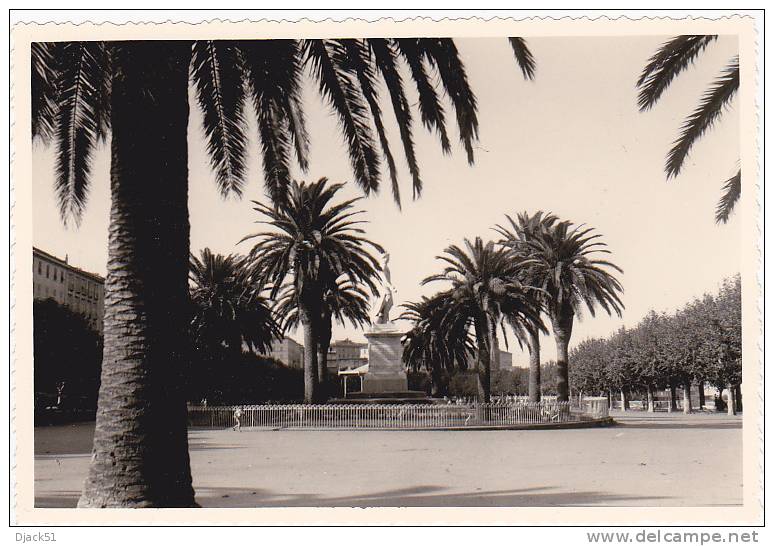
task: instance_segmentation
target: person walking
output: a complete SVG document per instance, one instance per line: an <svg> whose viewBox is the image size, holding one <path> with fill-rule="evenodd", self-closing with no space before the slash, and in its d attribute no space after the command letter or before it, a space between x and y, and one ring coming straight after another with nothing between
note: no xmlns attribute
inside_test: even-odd
<svg viewBox="0 0 774 546"><path fill-rule="evenodd" d="M241 425L240 418L242 415L242 411L240 407L237 407L234 412L233 416L236 423L233 428L234 431L240 431L241 433Z"/></svg>

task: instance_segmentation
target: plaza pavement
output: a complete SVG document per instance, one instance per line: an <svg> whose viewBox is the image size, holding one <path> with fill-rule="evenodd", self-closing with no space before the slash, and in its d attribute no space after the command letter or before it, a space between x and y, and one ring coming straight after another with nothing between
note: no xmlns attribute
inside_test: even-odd
<svg viewBox="0 0 774 546"><path fill-rule="evenodd" d="M198 501L204 507L366 506L712 506L739 505L742 501L742 418L716 414L651 414L631 412L613 414L619 424L613 427L569 430L485 431L305 431L210 430L192 429L189 434L192 469ZM93 423L35 428L35 505L41 507L74 507L87 470Z"/></svg>

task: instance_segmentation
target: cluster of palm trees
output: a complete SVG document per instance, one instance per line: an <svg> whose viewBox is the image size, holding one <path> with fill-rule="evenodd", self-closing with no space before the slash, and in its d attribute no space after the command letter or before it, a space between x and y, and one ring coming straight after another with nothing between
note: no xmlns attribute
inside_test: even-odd
<svg viewBox="0 0 774 546"><path fill-rule="evenodd" d="M479 236L472 241L465 239L463 246L451 245L438 258L444 265L442 272L427 277L422 283L444 282L448 287L432 296L407 304L401 318L412 321L413 326L404 339L404 363L415 369L423 367L429 371L437 389L441 370L467 366L469 360L475 356L479 399L484 402L490 401L491 361L499 355L498 330L506 338L506 329L510 328L520 345L525 343L530 353L530 373L529 396L531 401L540 401L540 333L548 333L542 317L549 319L557 346L558 400L569 400L568 375L568 349L574 320L584 306L593 317L597 307L620 316L623 306L620 297L622 286L610 270L622 272L615 264L599 257L610 252L593 228L560 220L554 215L541 212L531 215L525 212L514 218L507 216L508 224L495 226L500 240L484 242Z"/></svg>
<svg viewBox="0 0 774 546"><path fill-rule="evenodd" d="M357 39L37 42L31 45L32 137L56 147L56 189L63 218L78 221L87 203L94 148L111 133L111 206L104 323L105 343L93 454L80 506L195 506L188 451L186 407L181 387L188 338L190 233L188 211L188 156L189 84L193 84L203 120L208 155L221 193L241 195L247 175L248 117L252 115L257 123L265 189L274 205L282 205L292 193L290 172L294 161L305 172L308 166L309 141L301 97L303 81L314 83L340 125L356 183L367 194L379 191L384 155L396 203L400 196L394 160L384 129L379 89L386 88L397 123L416 198L423 189L412 134L414 108L418 109L422 125L439 137L444 154L452 150L447 131L446 97L454 113L461 143L471 164L478 135L477 102L453 38L406 38ZM509 39L517 63L527 80L534 76L535 62L523 38ZM294 289L315 292L324 289L304 273ZM282 265L264 270L267 279L280 284ZM299 308L299 321L309 324L316 309ZM407 99L406 86L416 87L416 107Z"/></svg>
<svg viewBox="0 0 774 546"><path fill-rule="evenodd" d="M192 341L201 358L234 358L247 349L260 353L270 352L273 343L300 326L304 333L304 390L306 403L321 402L327 397L327 356L331 341L333 322L361 327L370 323L370 300L377 290L374 282L381 267L372 251L382 251L381 247L364 237L362 210L353 210L359 198L336 202L332 201L343 184L331 184L324 178L312 183L292 181L287 200L274 208L254 201L255 208L268 230L243 237L243 241L257 239L247 256L214 254L208 249L202 250L199 257L191 255Z"/></svg>
<svg viewBox="0 0 774 546"><path fill-rule="evenodd" d="M31 44L32 137L56 147L56 189L63 218L78 221L87 203L94 150L110 133L110 175L111 205L104 322L104 350L93 453L79 507L133 506L194 506L182 374L188 353L190 232L188 209L188 165L189 87L192 83L203 120L208 155L221 193L241 195L247 176L247 132L251 115L256 123L265 189L272 204L255 207L275 225L275 232L259 233L251 257L258 286L265 282L273 295L296 304L298 321L303 327L310 370L306 377L312 400L321 371L315 349L325 348L326 316L337 316L336 303L341 297L362 297L376 265L364 242L351 241L359 229L345 210L326 209L331 219L316 223L310 217L291 226L286 216L307 207L310 193L326 193L325 184L292 184L290 173L295 162L302 171L307 171L309 142L301 96L303 81L313 82L339 122L356 184L366 195L379 191L385 161L394 199L401 203L395 163L385 130L379 90L385 88L397 123L414 196L420 196L422 185L412 130L415 107L423 126L438 137L443 153L450 153L446 101L452 108L462 146L471 164L478 135L477 103L455 42L449 38L298 39L294 40L65 42ZM580 250L575 261L564 261L573 246L588 246L578 230L558 221L537 241L523 242L521 233L494 246L476 242L452 260L478 252L483 260L499 253L519 256L515 246L535 247L534 256L520 261L519 275L552 271L555 276L536 283L517 276L489 274L490 263L478 264L487 281L462 282L468 263L463 260L441 275L453 283L445 304L470 314L468 323L475 331L482 363L494 328L506 323L525 330L528 341L541 331L538 310L550 316L564 366L573 319L581 301L620 312L616 284L600 285L601 264L587 264L587 250ZM508 39L524 78L533 79L536 64L523 38ZM406 86L413 84L418 98L416 106L407 99ZM552 252L563 258L540 265Z"/></svg>

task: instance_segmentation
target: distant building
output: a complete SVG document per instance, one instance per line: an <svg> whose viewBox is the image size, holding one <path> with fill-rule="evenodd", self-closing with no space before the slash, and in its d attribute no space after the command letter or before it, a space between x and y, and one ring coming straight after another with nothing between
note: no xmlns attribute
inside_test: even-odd
<svg viewBox="0 0 774 546"><path fill-rule="evenodd" d="M502 369L506 370L510 370L513 365L513 356L510 352L503 350L499 350L498 357L491 359L490 364L490 369L494 371ZM477 353L472 360L477 360Z"/></svg>
<svg viewBox="0 0 774 546"><path fill-rule="evenodd" d="M304 369L304 347L290 338L286 337L281 340L273 342L270 352L264 354L282 362L289 367L292 368Z"/></svg>
<svg viewBox="0 0 774 546"><path fill-rule="evenodd" d="M348 339L331 342L327 357L327 364L328 372L335 375L340 370L353 369L364 365L368 363L368 344L355 342Z"/></svg>
<svg viewBox="0 0 774 546"><path fill-rule="evenodd" d="M511 370L513 366L513 357L512 353L508 352L509 351L500 350L499 355L499 369L506 370Z"/></svg>
<svg viewBox="0 0 774 546"><path fill-rule="evenodd" d="M77 313L83 314L100 334L103 330L104 304L104 278L99 275L82 270L69 264L67 258L63 260L42 250L33 247L33 297L38 300L51 299Z"/></svg>

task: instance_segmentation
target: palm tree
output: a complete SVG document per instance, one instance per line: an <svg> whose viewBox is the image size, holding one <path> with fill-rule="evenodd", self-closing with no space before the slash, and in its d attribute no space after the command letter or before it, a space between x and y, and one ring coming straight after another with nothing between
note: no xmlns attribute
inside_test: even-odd
<svg viewBox="0 0 774 546"><path fill-rule="evenodd" d="M499 243L513 250L516 259L521 262L528 257L530 251L525 242L535 238L543 231L550 228L559 220L556 216L539 211L535 214L530 216L527 212L519 213L516 220L506 214L511 229L498 225L494 229L504 237ZM541 398L540 340L539 333L535 328L526 327L526 341L528 349L530 362L529 379L529 401L534 402L539 402ZM521 268L523 281L528 284L535 285L539 284L539 279L535 278L537 273L527 268ZM534 295L540 305L541 309L545 312L546 299L542 293L536 291Z"/></svg>
<svg viewBox="0 0 774 546"><path fill-rule="evenodd" d="M250 253L256 276L261 283L268 283L272 286L271 295L275 298L286 283L291 283L300 324L304 332L304 356L305 402L317 402L318 364L317 348L321 337L321 325L326 291L330 289L330 280L344 276L354 284L362 284L375 294L377 289L373 281L380 269L379 261L371 254L370 250L383 251L381 247L364 237L364 232L360 225L366 222L355 218L364 211L352 209L360 197L333 204L332 200L344 184L329 184L325 177L314 183L290 182L287 199L275 206L268 206L253 200L254 208L266 221L274 229L249 235L241 240L258 239Z"/></svg>
<svg viewBox="0 0 774 546"><path fill-rule="evenodd" d="M734 55L729 61L723 71L704 93L698 106L683 123L680 134L673 144L668 154L665 169L668 178L675 177L679 174L690 151L694 145L719 119L732 100L739 88L739 57ZM637 82L637 86L640 90L638 100L640 111L646 111L653 107L674 79L682 72L687 69L708 46L717 39L718 35L682 35L673 38L662 45L648 61ZM741 194L741 168L738 168L736 174L724 182L722 195L716 209L715 222L727 222L732 211Z"/></svg>
<svg viewBox="0 0 774 546"><path fill-rule="evenodd" d="M225 349L232 354L241 354L243 347L259 352L269 351L273 341L281 338L282 332L266 299L261 296L261 289L252 282L247 262L242 256L213 254L209 248L204 248L198 257L192 254L190 262L190 293L193 306L192 335L195 347L204 351L214 351Z"/></svg>
<svg viewBox="0 0 774 546"><path fill-rule="evenodd" d="M441 374L443 370L463 369L467 368L468 360L475 354L475 346L465 317L448 311L448 306L454 303L449 291L437 293L430 298L424 297L418 302L408 302L402 305L405 309L398 319L412 321L412 327L401 340L403 347L402 360L409 367L416 371L423 367L430 373L432 396L439 396L441 392Z"/></svg>
<svg viewBox="0 0 774 546"><path fill-rule="evenodd" d="M478 132L475 99L453 39L407 39L75 42L35 43L31 46L32 136L57 147L56 188L63 220L79 219L87 201L93 150L111 132L111 212L105 307L105 347L92 461L79 507L162 507L195 505L187 443L186 409L180 378L187 341L189 231L188 210L188 163L189 81L193 82L203 117L208 152L221 193L240 195L246 175L247 112L255 111L267 193L278 202L284 199L294 156L303 171L307 165L308 142L301 100L301 84L305 67L341 124L357 184L367 193L379 190L380 162L370 120L376 126L382 151L388 159L394 196L400 198L379 111L378 76L384 81L398 124L415 195L423 188L414 151L411 110L400 68L405 62L417 89L422 125L439 135L445 153L449 151L444 110L434 84L438 76L442 90L449 95L469 161ZM522 38L510 41L518 64L527 79L534 75L534 61Z"/></svg>
<svg viewBox="0 0 774 546"><path fill-rule="evenodd" d="M349 323L356 327L363 327L370 324L369 303L370 295L362 284L353 283L346 275L338 278L327 284L323 291L317 349L318 378L317 383L324 388L327 381L327 361L332 335L332 330L334 319L342 326ZM276 312L282 319L284 330L295 329L299 324L299 316L296 296L293 284L287 283L277 299ZM327 394L323 392L321 398Z"/></svg>
<svg viewBox="0 0 774 546"><path fill-rule="evenodd" d="M497 248L493 242L484 243L479 236L472 242L465 238L464 249L452 244L446 248L443 255L436 257L446 264L442 273L430 276L423 280L423 284L436 281L443 281L452 284L447 297L446 313L466 322L469 328L473 329L476 341L478 388L480 400L485 403L490 402L491 364L491 349L494 337L503 321L509 323L519 341L524 338L526 328L535 328L541 331L546 331L540 319L540 310L533 295L535 289L520 282L520 264L514 260L510 250L501 247Z"/></svg>
<svg viewBox="0 0 774 546"><path fill-rule="evenodd" d="M606 244L598 240L602 235L591 233L595 230L582 225L574 226L567 220L535 232L535 237L528 237L523 243L528 256L520 265L529 271L529 279L539 288L550 318L557 348L557 382L558 400L565 401L569 400L568 379L568 348L575 316L580 314L584 303L593 317L597 304L610 314L614 312L620 317L623 307L619 294L623 289L619 281L607 271L607 267L623 273L618 266L606 260L594 258L595 253L611 253L605 248Z"/></svg>

